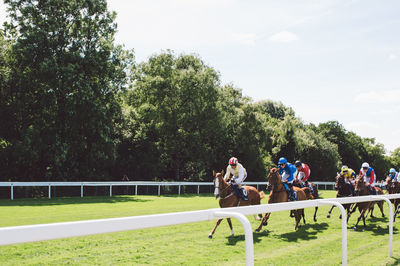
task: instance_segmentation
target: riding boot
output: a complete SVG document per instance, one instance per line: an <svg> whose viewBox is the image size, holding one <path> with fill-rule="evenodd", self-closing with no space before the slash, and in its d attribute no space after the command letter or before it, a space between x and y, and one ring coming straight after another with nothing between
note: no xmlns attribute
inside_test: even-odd
<svg viewBox="0 0 400 266"><path fill-rule="evenodd" d="M288 201L293 201L293 199L291 197L291 190L286 182L283 183L283 184L286 191L288 195Z"/></svg>
<svg viewBox="0 0 400 266"><path fill-rule="evenodd" d="M242 188L241 189L242 195L244 200L247 201L248 199L247 191L246 191L244 187Z"/></svg>

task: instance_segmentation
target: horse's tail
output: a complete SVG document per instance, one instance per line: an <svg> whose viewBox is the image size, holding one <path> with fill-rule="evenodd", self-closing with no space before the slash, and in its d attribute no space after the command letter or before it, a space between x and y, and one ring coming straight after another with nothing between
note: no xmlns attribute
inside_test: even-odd
<svg viewBox="0 0 400 266"><path fill-rule="evenodd" d="M260 193L259 191L260 199L262 199L266 198L265 194L262 190Z"/></svg>

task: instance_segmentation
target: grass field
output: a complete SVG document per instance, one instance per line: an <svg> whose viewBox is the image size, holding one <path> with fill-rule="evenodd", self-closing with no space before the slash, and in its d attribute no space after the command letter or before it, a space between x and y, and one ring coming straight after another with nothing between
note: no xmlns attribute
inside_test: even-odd
<svg viewBox="0 0 400 266"><path fill-rule="evenodd" d="M230 231L226 221L223 221L212 239L207 238L216 221L203 222L124 232L5 246L0 246L0 265L174 265L245 265L245 248L244 233L240 222L233 219L235 236L230 236ZM129 216L216 208L219 204L212 195L201 196L190 195L186 196L131 196L103 197L69 198L0 200L0 227L22 225ZM341 222L338 218L339 212L336 207L330 219L326 218L329 207L319 207L318 222L312 222L313 208L306 209L307 224L294 232L294 218L290 218L287 211L272 214L268 225L259 233L254 233L254 244L255 265L341 265ZM393 245L393 258L388 258L388 209L385 205L386 218L382 218L376 209L374 213L378 218L368 218L366 230L354 231L350 228L355 224L357 215L350 217L348 231L348 265L396 265L400 263L399 219L395 222ZM335 197L335 191L321 191L322 198ZM252 217L248 216L254 230L260 224Z"/></svg>

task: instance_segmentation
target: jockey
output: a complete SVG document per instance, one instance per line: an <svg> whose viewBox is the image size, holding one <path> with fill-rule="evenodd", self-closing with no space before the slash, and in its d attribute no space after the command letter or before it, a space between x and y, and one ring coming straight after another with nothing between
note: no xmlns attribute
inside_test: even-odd
<svg viewBox="0 0 400 266"><path fill-rule="evenodd" d="M310 175L311 171L308 165L304 163L303 163L299 160L298 159L295 163L295 166L297 170L296 180L297 178L300 182L301 187L305 187L306 186L310 188L311 192L312 193L313 193L313 189L311 185L308 183L308 179Z"/></svg>
<svg viewBox="0 0 400 266"><path fill-rule="evenodd" d="M294 190L293 191L293 186L292 184L294 180L294 178L297 174L297 170L295 166L292 164L287 162L287 160L285 157L281 157L278 162L278 166L279 174L281 175L281 179L286 190L289 196L289 200L293 201L297 200L297 196Z"/></svg>
<svg viewBox="0 0 400 266"><path fill-rule="evenodd" d="M354 194L354 186L352 182L356 177L356 174L354 170L350 168L349 169L347 165L343 165L341 169L341 170L340 174L344 176L345 178L345 182L349 184L352 191L353 196Z"/></svg>
<svg viewBox="0 0 400 266"><path fill-rule="evenodd" d="M238 159L234 157L233 157L229 159L229 163L227 167L225 177L224 177L226 181L230 178L230 175L232 175L231 182L235 193L240 199L241 197L245 200L248 200L248 197L247 192L243 186L242 188L242 182L246 179L247 175L246 169L241 165L243 164L238 163Z"/></svg>
<svg viewBox="0 0 400 266"><path fill-rule="evenodd" d="M400 176L398 172L395 172L397 171L393 168L392 167L389 171L389 173L388 177L390 177L393 183L394 182L399 182Z"/></svg>
<svg viewBox="0 0 400 266"><path fill-rule="evenodd" d="M370 194L378 195L377 194L377 192L374 187L374 184L376 176L373 168L369 166L370 165L366 162L365 161L362 165L362 167L360 170L360 176L363 177L370 192Z"/></svg>

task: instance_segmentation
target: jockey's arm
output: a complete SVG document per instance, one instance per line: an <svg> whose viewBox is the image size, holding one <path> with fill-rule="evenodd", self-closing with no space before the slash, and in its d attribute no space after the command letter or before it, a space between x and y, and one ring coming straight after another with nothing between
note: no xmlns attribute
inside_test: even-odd
<svg viewBox="0 0 400 266"><path fill-rule="evenodd" d="M228 164L224 178L226 182L227 181L230 179L231 171L230 172L230 167Z"/></svg>

